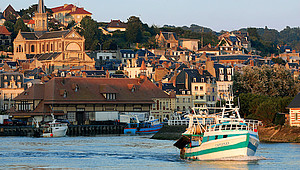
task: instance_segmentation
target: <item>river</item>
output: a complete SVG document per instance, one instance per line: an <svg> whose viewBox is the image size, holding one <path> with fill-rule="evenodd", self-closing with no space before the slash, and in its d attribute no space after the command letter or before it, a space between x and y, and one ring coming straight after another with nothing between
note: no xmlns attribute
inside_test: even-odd
<svg viewBox="0 0 300 170"><path fill-rule="evenodd" d="M54 169L58 168L71 169L159 169L249 169L299 169L300 165L300 144L286 143L277 143L271 144L265 143L261 143L255 156L246 159L242 158L238 160L212 161L193 161L181 160L179 157L179 150L173 146L174 141L166 140L154 140L147 136L100 136L96 137L74 137L52 138L9 137L0 137L0 169Z"/></svg>

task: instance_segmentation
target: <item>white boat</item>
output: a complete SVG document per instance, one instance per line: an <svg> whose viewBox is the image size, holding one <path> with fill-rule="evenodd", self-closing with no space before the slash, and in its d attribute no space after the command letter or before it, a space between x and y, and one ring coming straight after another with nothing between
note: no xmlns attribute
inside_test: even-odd
<svg viewBox="0 0 300 170"><path fill-rule="evenodd" d="M173 145L180 149L180 154L181 158L185 159L196 160L216 160L226 158L238 157L243 156L254 156L254 155L259 144L259 139L257 130L258 126L258 121L251 121L240 118L238 108L227 108L223 107L222 110L222 115L210 115L205 112L200 111L195 109L193 114L186 115L189 120L189 125L186 131L182 135L182 137Z"/></svg>
<svg viewBox="0 0 300 170"><path fill-rule="evenodd" d="M48 123L42 126L43 128L43 132L42 136L45 137L62 137L66 136L67 131L68 127L67 123L56 122L55 118L51 123Z"/></svg>

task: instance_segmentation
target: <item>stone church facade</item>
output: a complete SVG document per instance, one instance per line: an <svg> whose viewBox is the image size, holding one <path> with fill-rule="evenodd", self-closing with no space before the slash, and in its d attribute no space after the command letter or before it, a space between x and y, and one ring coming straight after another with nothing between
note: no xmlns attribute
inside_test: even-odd
<svg viewBox="0 0 300 170"><path fill-rule="evenodd" d="M85 39L79 34L74 30L68 30L48 32L47 16L44 5L43 0L39 0L38 10L35 15L34 19L36 24L34 28L34 32L19 32L13 43L14 47L14 60L23 60L34 59L39 61L43 67L47 68L51 68L58 69L68 66L83 66L87 70L95 68L95 61L88 56L85 52Z"/></svg>

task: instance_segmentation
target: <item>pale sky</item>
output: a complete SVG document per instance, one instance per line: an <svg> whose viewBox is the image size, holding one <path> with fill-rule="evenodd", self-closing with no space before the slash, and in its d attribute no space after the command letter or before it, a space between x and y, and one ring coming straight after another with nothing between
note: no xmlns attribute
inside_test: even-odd
<svg viewBox="0 0 300 170"><path fill-rule="evenodd" d="M93 13L92 18L98 21L109 21L112 19L119 19L125 22L131 16L139 16L142 21L150 26L154 24L158 26L168 25L183 26L189 26L192 24L208 27L215 31L225 30L229 31L249 27L265 27L277 29L279 31L283 29L287 26L294 27L299 27L300 23L300 0L149 0L145 1L141 0L44 0L45 5L50 8L72 3L80 7L84 7L88 11ZM17 10L28 8L31 4L36 4L39 0L0 0L0 10L1 12L10 4Z"/></svg>

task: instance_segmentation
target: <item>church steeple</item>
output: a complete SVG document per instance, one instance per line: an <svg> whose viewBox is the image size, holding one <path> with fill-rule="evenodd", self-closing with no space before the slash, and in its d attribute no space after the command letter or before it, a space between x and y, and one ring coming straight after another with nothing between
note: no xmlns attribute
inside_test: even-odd
<svg viewBox="0 0 300 170"><path fill-rule="evenodd" d="M44 1L43 0L39 0L38 7L38 13L45 13L46 11L45 10Z"/></svg>
<svg viewBox="0 0 300 170"><path fill-rule="evenodd" d="M43 0L39 0L38 4L38 8L36 12L34 17L35 23L34 31L38 34L43 34L43 33L48 31L48 19L47 14L45 8L44 2Z"/></svg>

